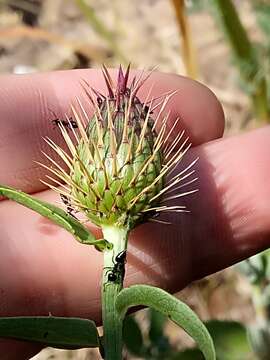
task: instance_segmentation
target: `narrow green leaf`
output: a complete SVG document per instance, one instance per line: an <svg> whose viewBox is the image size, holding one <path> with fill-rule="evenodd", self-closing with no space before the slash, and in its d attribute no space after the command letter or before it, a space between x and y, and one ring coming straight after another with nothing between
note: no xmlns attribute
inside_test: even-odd
<svg viewBox="0 0 270 360"><path fill-rule="evenodd" d="M186 350L175 353L170 357L169 358L168 360L203 360L203 356L200 350L196 349L186 349ZM234 360L236 359L232 359L230 360Z"/></svg>
<svg viewBox="0 0 270 360"><path fill-rule="evenodd" d="M78 221L73 217L68 214L63 210L51 204L33 197L21 191L6 186L0 185L0 194L24 206L33 210L43 216L49 219L72 234L78 241L84 244L96 246L101 251L105 249L111 249L111 244L107 241L103 239L97 240L93 234L87 229Z"/></svg>
<svg viewBox="0 0 270 360"><path fill-rule="evenodd" d="M148 308L149 313L149 317L150 323L149 331L148 335L151 342L150 346L154 349L155 353L158 354L160 359L166 358L167 360L168 355L173 351L172 347L169 341L169 338L165 335L164 330L165 325L167 321L167 317L163 314L156 310L152 308Z"/></svg>
<svg viewBox="0 0 270 360"><path fill-rule="evenodd" d="M164 328L166 321L166 316L158 311L157 311L154 309L149 309L149 317L150 323L149 336L149 340L150 338L151 342L156 343L160 340L159 339L164 337Z"/></svg>
<svg viewBox="0 0 270 360"><path fill-rule="evenodd" d="M222 24L223 31L226 36L232 52L236 61L235 62L238 67L242 79L245 83L245 88L247 87L251 90L250 95L257 118L266 121L269 119L269 105L267 89L267 77L261 72L263 63L261 58L258 56L258 52L250 39L249 35L242 23L239 15L240 13L237 9L233 0L212 0L212 2L215 7L218 18L218 25Z"/></svg>
<svg viewBox="0 0 270 360"><path fill-rule="evenodd" d="M127 316L124 320L123 327L123 340L129 352L137 356L142 357L142 356L145 351L143 340L143 337L141 331L137 322L133 315L129 315L131 316Z"/></svg>
<svg viewBox="0 0 270 360"><path fill-rule="evenodd" d="M205 323L206 326L213 340L218 360L240 360L247 359L251 358L252 354L252 350L249 344L247 336L247 331L244 325L238 322L234 321L226 321L212 320Z"/></svg>
<svg viewBox="0 0 270 360"><path fill-rule="evenodd" d="M233 321L227 321L211 320L205 323L205 324L213 340L216 351L217 360L255 360L255 356L248 341L247 330L243 324ZM188 349L173 355L169 360L202 360L203 358L199 356L199 349ZM268 350L264 347L265 343L257 342L257 348L261 359L269 359L269 345ZM249 333L251 342L253 345L258 339L256 329L255 332ZM265 335L264 333L261 339L265 341Z"/></svg>
<svg viewBox="0 0 270 360"><path fill-rule="evenodd" d="M42 317L8 317L0 318L0 337L17 339L22 340L41 343L53 347L67 349L72 349L88 347L99 347L99 338L96 326L94 322L90 320L77 318L70 318L47 316Z"/></svg>
<svg viewBox="0 0 270 360"><path fill-rule="evenodd" d="M101 18L99 18L95 10L90 4L91 3L84 0L76 0L76 2L92 29L106 41L110 47L115 53L119 58L123 64L127 64L128 62L124 55L120 50L117 43L115 39L115 36L111 30L107 27L107 23Z"/></svg>
<svg viewBox="0 0 270 360"><path fill-rule="evenodd" d="M134 285L121 291L117 297L116 302L116 308L123 319L129 307L141 305L150 307L162 313L178 325L182 327L197 343L200 349L204 355L206 360L215 360L216 358L213 342L209 333L204 325L193 311L185 304L173 296L161 289L155 287L144 285Z"/></svg>

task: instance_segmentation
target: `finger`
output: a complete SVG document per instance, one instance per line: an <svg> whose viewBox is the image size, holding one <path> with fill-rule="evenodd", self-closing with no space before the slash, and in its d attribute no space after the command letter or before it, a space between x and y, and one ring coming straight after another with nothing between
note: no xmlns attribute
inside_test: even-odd
<svg viewBox="0 0 270 360"><path fill-rule="evenodd" d="M40 150L50 154L51 150L41 138L47 136L60 144L62 140L59 130L53 126L52 121L55 117L64 118L64 114L71 115L70 104L76 96L82 96L82 89L80 83L82 78L88 81L95 89L106 92L104 82L101 71L90 69L86 70L67 71L20 76L14 75L1 77L0 101L1 117L5 120L0 123L0 142L1 146L0 157L1 168L0 183L6 184L28 192L35 192L45 188L38 179L45 177L45 170L33 161L44 162L45 159ZM139 94L140 99L146 98L151 88L152 97L160 96L168 91L177 90L177 92L170 100L167 107L171 112L168 122L173 123L178 116L182 119L178 122L179 130L184 128L194 145L202 143L222 136L224 125L224 118L221 106L211 91L202 85L186 78L170 74L154 73L145 84ZM131 77L139 73L133 70ZM111 74L116 77L116 69Z"/></svg>
<svg viewBox="0 0 270 360"><path fill-rule="evenodd" d="M36 354L42 349L42 345L34 344L27 342L11 340L0 339L0 344L1 360L19 360L27 360L31 358Z"/></svg>
<svg viewBox="0 0 270 360"><path fill-rule="evenodd" d="M126 285L137 283L147 283L178 291L189 282L193 280L226 267L269 246L270 242L269 198L270 192L269 178L270 170L269 151L270 127L247 134L206 144L190 151L190 159L200 156L197 169L199 177L199 192L182 199L178 204L184 204L191 210L190 214L173 214L168 218L173 224L169 226L149 223L141 226L132 232L128 250L128 266ZM0 273L6 275L0 279L0 287L3 291L0 309L0 315L46 315L50 313L57 315L88 317L100 322L100 284L102 264L102 255L92 248L76 243L69 234L31 211L11 202L2 202L0 208L0 216L2 223L0 257ZM52 202L56 197L52 192L46 191L40 194L41 198Z"/></svg>
<svg viewBox="0 0 270 360"><path fill-rule="evenodd" d="M270 246L270 221L269 216L270 206L269 202L270 190L269 178L270 174L270 154L269 150L270 134L270 126L249 133L209 143L198 147L189 152L189 156L185 161L186 165L198 155L199 159L196 165L196 172L198 176L198 193L193 194L175 201L174 205L186 205L191 213L180 216L176 214L170 214L169 218L173 225L169 227L155 226L147 224L137 230L136 249L140 249L137 256L142 259L152 253L154 248L156 254L151 264L159 268L162 275L158 280L157 284L175 291L192 281L225 268L265 249ZM147 269L143 268L141 281L148 281ZM137 274L131 274L130 280L137 279ZM185 190L190 190L197 186L191 185Z"/></svg>
<svg viewBox="0 0 270 360"><path fill-rule="evenodd" d="M253 131L244 135L235 137L204 146L198 152L200 158L198 171L202 179L200 183L200 200L192 205L191 210L198 226L192 228L190 232L192 248L190 268L191 279L196 279L224 268L263 250L270 246L270 222L269 215L270 205L269 201L270 189L269 179L270 173L270 154L269 150L270 134L270 126Z"/></svg>
<svg viewBox="0 0 270 360"><path fill-rule="evenodd" d="M191 210L190 214L169 216L173 225L145 224L134 231L128 248L128 266L126 285L137 283L148 283L177 291L193 280L226 267L269 246L270 240L269 200L270 188L269 182L270 168L269 153L270 127L225 140L213 142L190 151L186 164L199 155L197 171L199 176L199 193L188 196L182 202ZM102 262L102 255L93 249L75 242L68 234L29 210L10 202L2 202L0 209L0 217L2 221L0 273L5 274L0 280L2 295L0 315L48 315L51 311L53 315L88 317L100 322L100 283ZM53 201L56 197L51 191L40 193L41 198Z"/></svg>

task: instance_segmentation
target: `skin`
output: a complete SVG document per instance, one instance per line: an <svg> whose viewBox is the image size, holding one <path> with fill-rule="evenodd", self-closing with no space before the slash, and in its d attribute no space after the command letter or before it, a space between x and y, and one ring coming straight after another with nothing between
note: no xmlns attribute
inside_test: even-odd
<svg viewBox="0 0 270 360"><path fill-rule="evenodd" d="M199 187L199 192L176 200L180 205L185 204L191 212L187 214L168 213L165 218L171 221L171 225L148 223L140 226L132 232L128 250L128 263L125 284L144 283L156 285L175 292L195 280L229 266L268 247L270 243L270 181L270 154L269 150L270 128L266 127L233 137L221 139L224 128L224 117L221 105L209 89L194 81L179 76L155 72L138 95L143 100L153 83L152 96L158 96L169 90L178 90L167 105L170 110L169 124L173 124L176 118L180 117L176 132L185 128L194 146L178 167L179 172L199 155L199 159L195 167L199 179L191 188ZM66 232L37 214L8 200L1 200L0 205L0 316L39 315L77 316L90 318L100 323L100 282L102 266L102 255L93 248L79 244ZM83 96L79 83L80 79L86 79L96 89L104 91L104 84L99 70L77 70L21 76L10 75L1 77L0 98L1 119L0 126L0 183L12 186L51 202L59 201L58 195L44 187L38 179L45 179L45 171L33 161L46 161L40 150L55 156L41 137L48 136L61 145L59 130L54 128L51 122L55 117L49 109L62 118L65 113L71 115L69 107L75 96ZM0 344L1 359L25 359L38 352L41 347L27 343L2 340ZM98 230L88 225L99 235Z"/></svg>

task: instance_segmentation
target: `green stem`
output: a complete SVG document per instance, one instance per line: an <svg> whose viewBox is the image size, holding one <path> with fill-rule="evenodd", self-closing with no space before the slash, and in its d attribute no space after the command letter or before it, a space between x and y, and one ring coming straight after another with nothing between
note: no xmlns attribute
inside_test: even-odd
<svg viewBox="0 0 270 360"><path fill-rule="evenodd" d="M251 42L245 29L238 15L236 8L231 0L212 0L217 10L219 19L235 57L239 70L241 76L248 86L251 88L250 95L254 110L257 117L262 120L269 120L270 116L268 103L267 92L266 79L261 73L261 65L257 55L256 50Z"/></svg>
<svg viewBox="0 0 270 360"><path fill-rule="evenodd" d="M127 66L128 62L126 58L122 52L119 48L117 44L114 36L112 32L106 27L105 22L100 19L97 15L93 7L90 6L90 2L88 3L84 0L76 0L76 2L78 6L81 10L85 17L88 21L93 29L107 42L110 47L115 53L116 55L123 64Z"/></svg>
<svg viewBox="0 0 270 360"><path fill-rule="evenodd" d="M104 238L108 239L113 245L113 249L104 252L103 283L102 290L102 314L103 322L104 340L105 360L122 360L122 319L118 314L115 308L115 302L117 296L123 287L124 274L120 271L115 271L115 266L116 262L115 260L116 256L127 248L127 243L128 229L110 226L102 227Z"/></svg>

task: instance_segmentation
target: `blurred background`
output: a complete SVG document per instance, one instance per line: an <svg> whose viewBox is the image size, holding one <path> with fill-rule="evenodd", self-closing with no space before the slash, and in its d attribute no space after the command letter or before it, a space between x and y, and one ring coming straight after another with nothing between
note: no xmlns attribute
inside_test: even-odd
<svg viewBox="0 0 270 360"><path fill-rule="evenodd" d="M132 67L149 69L156 66L159 71L171 72L191 77L200 81L212 89L223 105L226 117L225 137L262 125L270 120L269 102L270 28L270 1L224 0L145 0L139 1L109 0L0 0L0 73L14 73L19 74L43 71L92 67L100 67L103 63L109 66L132 63ZM238 266L228 269L189 286L177 295L195 310L206 323L214 338L219 360L241 360L270 359L269 311L270 297L269 287L270 271L268 251ZM144 310L128 319L125 325L125 334L132 334L132 343L126 335L127 359L167 359L198 360L202 359L193 342L159 314ZM38 360L53 359L100 359L96 350L69 351L46 349L34 359Z"/></svg>

